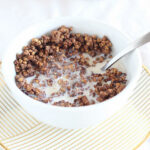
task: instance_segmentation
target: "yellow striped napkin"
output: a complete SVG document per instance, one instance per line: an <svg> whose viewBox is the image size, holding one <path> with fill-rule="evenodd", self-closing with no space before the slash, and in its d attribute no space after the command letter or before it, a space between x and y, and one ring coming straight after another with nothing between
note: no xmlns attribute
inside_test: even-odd
<svg viewBox="0 0 150 150"><path fill-rule="evenodd" d="M7 86L3 80L2 74L0 74L0 148L12 150L30 150L63 149L84 149L113 150L133 150L140 146L150 135L150 73L144 66L141 76L133 93L128 100L128 102L122 109L107 120L96 126L84 129L72 130L62 129L50 126L45 124L38 121L25 111L15 100L11 95L11 93Z"/></svg>

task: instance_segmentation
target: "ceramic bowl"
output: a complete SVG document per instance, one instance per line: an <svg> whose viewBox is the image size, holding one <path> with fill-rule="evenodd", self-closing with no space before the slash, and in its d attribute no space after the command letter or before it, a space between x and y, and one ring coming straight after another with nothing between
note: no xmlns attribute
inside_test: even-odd
<svg viewBox="0 0 150 150"><path fill-rule="evenodd" d="M15 81L15 77L16 73L15 72L14 63L13 63L16 58L16 54L21 53L23 46L27 45L29 41L33 38L39 37L44 34L49 32L52 30L57 28L62 25L71 26L73 27L73 32L85 33L90 34L95 34L101 37L105 34L110 39L113 45L113 55L114 55L124 48L130 41L128 37L113 27L109 25L105 24L98 20L76 17L69 17L65 18L61 18L49 20L33 26L24 31L16 38L13 41L6 52L2 61L2 71L4 78L14 97L19 104L28 112L38 120L56 127L71 129L84 128L96 125L112 116L115 112L119 111L127 102L127 100L136 84L137 79L140 77L140 73L142 69L141 58L140 60L139 52L135 51L122 58L121 62L124 66L126 70L128 82L126 88L121 92L117 95L110 99L101 103L88 106L76 107L71 108L54 106L42 103L31 98L22 92L16 85Z"/></svg>

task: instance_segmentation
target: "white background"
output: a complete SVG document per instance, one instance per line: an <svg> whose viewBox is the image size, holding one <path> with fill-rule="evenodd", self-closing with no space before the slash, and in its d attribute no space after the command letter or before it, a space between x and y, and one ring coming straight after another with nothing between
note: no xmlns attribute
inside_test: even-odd
<svg viewBox="0 0 150 150"><path fill-rule="evenodd" d="M0 59L1 59L5 51L12 40L18 34L24 29L28 27L33 24L41 22L47 19L59 17L64 16L83 16L87 17L96 18L105 22L117 28L131 37L132 40L147 32L150 32L150 0L0 0ZM145 65L150 69L150 43L144 46L141 52L141 56ZM139 150L150 150L150 140L139 148Z"/></svg>

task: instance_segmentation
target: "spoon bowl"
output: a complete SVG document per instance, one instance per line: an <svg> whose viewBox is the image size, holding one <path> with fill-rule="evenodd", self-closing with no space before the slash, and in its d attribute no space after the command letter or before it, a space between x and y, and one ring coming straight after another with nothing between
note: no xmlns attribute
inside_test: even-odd
<svg viewBox="0 0 150 150"><path fill-rule="evenodd" d="M100 69L103 71L104 71L111 67L111 66L127 54L135 50L139 47L142 46L147 43L150 42L150 32L148 32L148 33L144 35L138 39L128 45L126 48L121 51L115 56L107 63Z"/></svg>

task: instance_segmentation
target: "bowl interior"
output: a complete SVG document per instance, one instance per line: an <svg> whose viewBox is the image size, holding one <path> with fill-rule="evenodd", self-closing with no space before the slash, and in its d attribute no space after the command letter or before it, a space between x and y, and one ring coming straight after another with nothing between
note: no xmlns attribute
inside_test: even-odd
<svg viewBox="0 0 150 150"><path fill-rule="evenodd" d="M4 59L3 58L2 71L3 73L6 81L11 90L17 92L21 94L23 94L17 87L15 83L15 70L14 65L13 63L16 58L16 54L22 52L22 47L28 44L32 38L40 37L42 35L48 33L52 30L57 28L62 25L71 26L73 27L73 32L85 33L90 34L95 34L101 37L105 35L110 39L113 45L113 55L115 55L127 45L129 41L122 33L112 27L95 20L91 20L83 18L61 18L63 19L51 20L47 21L43 23L36 25L33 26L23 32L14 40L6 53ZM139 59L137 52L133 52L133 53L126 56L122 59L121 60L126 69L127 76L128 80L128 87L139 73L139 67L141 67ZM25 93L24 96L26 96Z"/></svg>

